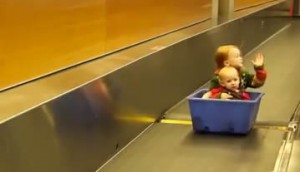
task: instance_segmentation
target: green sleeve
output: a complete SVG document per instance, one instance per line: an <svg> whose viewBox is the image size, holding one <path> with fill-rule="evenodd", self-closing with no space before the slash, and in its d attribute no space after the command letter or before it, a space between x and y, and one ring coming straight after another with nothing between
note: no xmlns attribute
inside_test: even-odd
<svg viewBox="0 0 300 172"><path fill-rule="evenodd" d="M209 89L211 90L212 89L217 88L221 85L219 85L219 81L218 76L214 76L210 81L210 85Z"/></svg>

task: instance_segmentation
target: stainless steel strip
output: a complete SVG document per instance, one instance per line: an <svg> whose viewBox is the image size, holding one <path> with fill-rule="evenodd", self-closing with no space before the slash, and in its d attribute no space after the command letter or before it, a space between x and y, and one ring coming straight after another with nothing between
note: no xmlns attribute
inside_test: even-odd
<svg viewBox="0 0 300 172"><path fill-rule="evenodd" d="M294 142L297 135L299 125L300 117L300 103L299 101L291 118L289 125L289 127L291 131L287 133L286 137L283 142L278 155L275 166L273 171L276 172L286 172L289 170L290 164L291 155L293 151Z"/></svg>

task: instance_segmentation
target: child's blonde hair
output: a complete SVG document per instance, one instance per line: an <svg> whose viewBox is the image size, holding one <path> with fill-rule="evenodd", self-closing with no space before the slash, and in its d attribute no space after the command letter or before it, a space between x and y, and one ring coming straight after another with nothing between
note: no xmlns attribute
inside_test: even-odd
<svg viewBox="0 0 300 172"><path fill-rule="evenodd" d="M229 66L225 66L227 67L222 67L224 68L220 69L218 76L219 74L219 78L221 81L229 76L236 75L239 77L239 73L237 69L233 67Z"/></svg>
<svg viewBox="0 0 300 172"><path fill-rule="evenodd" d="M238 49L238 47L234 45L225 45L218 47L215 55L215 59L217 64L217 68L220 69L224 67L225 65L224 66L224 61L228 59L228 56L230 49L234 48Z"/></svg>

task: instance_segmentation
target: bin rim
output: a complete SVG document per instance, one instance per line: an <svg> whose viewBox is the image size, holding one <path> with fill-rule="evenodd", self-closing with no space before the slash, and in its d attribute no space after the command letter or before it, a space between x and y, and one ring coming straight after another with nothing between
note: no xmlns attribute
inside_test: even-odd
<svg viewBox="0 0 300 172"><path fill-rule="evenodd" d="M214 101L223 102L237 102L250 103L254 103L256 102L263 97L265 93L261 92L252 91L248 91L246 92L253 93L259 93L259 94L255 99L251 100L235 100L219 99L205 99L198 97L196 97L194 96L200 92L204 91L208 91L210 89L204 88L201 89L198 89L192 93L192 94L187 97L188 100L195 100L208 101L212 101L216 102Z"/></svg>

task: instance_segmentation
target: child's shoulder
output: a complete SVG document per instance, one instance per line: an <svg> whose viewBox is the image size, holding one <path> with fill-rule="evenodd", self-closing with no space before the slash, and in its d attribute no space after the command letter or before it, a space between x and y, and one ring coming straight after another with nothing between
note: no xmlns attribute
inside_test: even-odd
<svg viewBox="0 0 300 172"><path fill-rule="evenodd" d="M248 69L247 68L243 68L239 70L241 74L242 73L249 73Z"/></svg>
<svg viewBox="0 0 300 172"><path fill-rule="evenodd" d="M241 70L240 68L240 75L243 77L247 76L251 76L254 75L250 73L246 68L242 68Z"/></svg>

